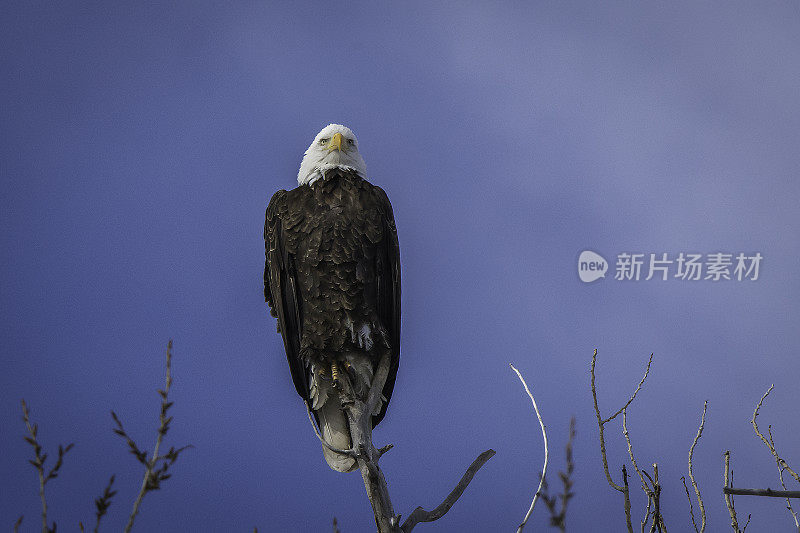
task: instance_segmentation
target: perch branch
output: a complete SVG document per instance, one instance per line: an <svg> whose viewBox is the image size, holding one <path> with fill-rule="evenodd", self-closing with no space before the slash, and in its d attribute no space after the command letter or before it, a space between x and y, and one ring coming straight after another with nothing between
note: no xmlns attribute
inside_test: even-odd
<svg viewBox="0 0 800 533"><path fill-rule="evenodd" d="M527 522L531 516L538 498L541 493L543 483L545 479L548 465L548 446L546 430L535 400L520 372L511 364L509 364L512 370L516 373L522 384L532 403L540 425L543 437L544 447L544 460L542 472L537 490L533 497L530 507L523 520L518 527L517 533L521 533Z"/></svg>
<svg viewBox="0 0 800 533"><path fill-rule="evenodd" d="M365 402L355 396L351 387L347 386L342 391L343 400L342 404L348 419L352 448L350 451L338 451L355 458L362 476L366 491L372 507L379 533L396 533L399 517L395 516L384 475L378 466L379 452L372 443L372 415L382 392L388 373L390 355L386 352L380 359Z"/></svg>

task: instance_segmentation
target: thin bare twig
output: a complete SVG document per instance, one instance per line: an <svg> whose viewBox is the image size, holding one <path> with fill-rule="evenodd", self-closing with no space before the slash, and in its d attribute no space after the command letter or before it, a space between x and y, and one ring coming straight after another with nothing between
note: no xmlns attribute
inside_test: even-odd
<svg viewBox="0 0 800 533"><path fill-rule="evenodd" d="M34 466L37 471L39 482L39 493L42 506L42 532L45 533L56 530L55 522L52 529L48 526L47 519L48 508L45 493L45 486L52 479L56 478L63 463L64 456L75 446L72 442L65 447L59 445L58 450L58 456L55 464L46 474L44 467L47 458L47 454L42 452L42 448L37 439L38 429L38 425L30 422L30 413L27 405L23 398L21 402L23 414L23 418L29 435L24 437L24 440L30 444L34 450L35 459L28 461ZM18 528L22 520L21 516L14 528Z"/></svg>
<svg viewBox="0 0 800 533"><path fill-rule="evenodd" d="M798 533L800 533L800 522L798 519L798 515L793 508L790 498L787 497L786 500L787 505L787 509L792 516L795 526L798 530ZM779 479L782 487L785 491L787 489L784 481L783 474L784 469L778 464ZM774 448L774 441L770 425L768 428L769 440Z"/></svg>
<svg viewBox="0 0 800 533"><path fill-rule="evenodd" d="M116 476L112 475L110 478L108 483L104 490L103 495L99 498L95 499L96 513L96 524L94 529L94 533L98 533L101 519L107 512L107 510L111 503L111 499L116 495L117 491L111 490Z"/></svg>
<svg viewBox="0 0 800 533"><path fill-rule="evenodd" d="M634 392L628 400L625 405L612 415L604 420L603 423L608 422L612 420L631 404L640 390L647 377L648 376L653 357L653 353L651 353L646 367L646 370L641 380L637 386Z"/></svg>
<svg viewBox="0 0 800 533"><path fill-rule="evenodd" d="M609 485L617 491L624 492L623 488L615 483L610 476L604 437L604 425L608 422L612 420L617 416L632 403L642 386L649 372L653 357L652 352L649 358L644 376L635 390L624 406L608 418L603 419L600 413L597 398L595 382L595 370L597 354L597 349L595 349L592 358L590 370L590 383L594 404L594 408L599 428L601 453L605 474Z"/></svg>
<svg viewBox="0 0 800 533"><path fill-rule="evenodd" d="M688 462L688 472L699 506L701 517L701 525L698 533L703 533L706 525L706 516L704 504L699 488L693 475L693 452L700 438L701 438L704 427L708 401L706 399L704 406L699 427L691 446L690 446ZM695 523L694 516L691 507L691 498L690 501L690 512L695 530L698 531L697 527Z"/></svg>
<svg viewBox="0 0 800 533"><path fill-rule="evenodd" d="M756 434L764 443L768 448L774 457L779 467L788 472L798 482L800 482L800 476L794 470L790 468L786 461L780 457L775 448L773 443L766 439L759 430L756 420L763 402L774 388L774 384L773 383L761 398L755 408L751 422Z"/></svg>
<svg viewBox="0 0 800 533"><path fill-rule="evenodd" d="M607 481L612 488L624 494L625 503L626 523L629 533L633 532L630 514L630 507L629 488L627 484L627 471L623 468L624 486L620 486L613 481L610 475L604 436L604 425L617 417L621 413L626 410L635 398L649 374L650 367L653 359L653 354L651 353L643 376L633 393L625 404L617 411L609 417L604 419L600 413L597 397L595 381L595 370L597 354L597 349L595 349L592 358L590 369L590 386L593 398L594 408L599 430L599 434L601 457Z"/></svg>
<svg viewBox="0 0 800 533"><path fill-rule="evenodd" d="M685 480L685 476L681 476L681 480L684 487L688 502L690 506L690 515L692 524L694 529L696 533L699 531L697 527L693 510L692 500L688 490L688 487Z"/></svg>
<svg viewBox="0 0 800 533"><path fill-rule="evenodd" d="M643 533L649 520L651 506L654 501L654 491L645 479L642 471L640 470L636 461L630 436L627 426L627 408L622 409L623 420L622 424L624 437L627 442L629 457L634 468L640 479L642 491L647 495L647 506L643 518L640 522L642 531Z"/></svg>
<svg viewBox="0 0 800 533"><path fill-rule="evenodd" d="M512 364L508 363L512 370L516 373L522 384L532 403L540 425L543 437L544 447L544 462L539 484L533 498L530 506L523 520L518 527L517 533L522 532L534 509L537 500L541 492L543 482L546 476L548 461L548 457L549 451L545 426L543 422L535 400L520 372Z"/></svg>
<svg viewBox="0 0 800 533"><path fill-rule="evenodd" d="M642 489L649 498L652 494L653 490L646 481L642 472L639 468L634 455L632 444L627 426L627 410L626 408L622 410L623 417L623 421L622 425L623 429L623 434L627 443L629 456L632 464L640 479L642 485Z"/></svg>

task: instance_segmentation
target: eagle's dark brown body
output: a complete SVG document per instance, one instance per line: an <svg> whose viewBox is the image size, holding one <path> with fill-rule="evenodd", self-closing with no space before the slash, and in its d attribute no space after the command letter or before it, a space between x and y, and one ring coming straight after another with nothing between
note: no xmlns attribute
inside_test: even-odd
<svg viewBox="0 0 800 533"><path fill-rule="evenodd" d="M302 185L290 191L278 190L268 205L265 224L266 264L264 276L265 297L278 321L295 386L301 397L313 404L314 381L323 379L332 362L338 362L348 374L357 394L369 389L367 381L383 353L391 354L390 372L383 390L384 402L373 418L373 426L382 420L392 392L399 361L400 323L400 272L398 243L391 205L382 189L369 183L354 173L336 169L309 185Z"/></svg>

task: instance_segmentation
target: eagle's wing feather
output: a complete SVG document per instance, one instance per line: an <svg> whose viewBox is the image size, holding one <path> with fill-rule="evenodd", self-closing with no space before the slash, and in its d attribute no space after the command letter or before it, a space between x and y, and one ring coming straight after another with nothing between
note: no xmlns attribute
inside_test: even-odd
<svg viewBox="0 0 800 533"><path fill-rule="evenodd" d="M307 401L309 392L305 366L300 356L301 320L298 298L296 272L292 260L286 249L281 214L286 212L287 191L279 190L271 199L266 212L264 234L266 256L264 278L264 288L265 298L271 309L271 315L277 316L294 385L299 395Z"/></svg>
<svg viewBox="0 0 800 533"><path fill-rule="evenodd" d="M385 399L379 414L373 417L373 426L377 425L383 418L392 394L399 364L400 346L401 286L399 245L392 207L386 194L380 187L374 186L375 191L382 214L383 230L384 237L380 249L376 255L377 264L378 304L379 319L387 330L391 352L391 358L389 372L382 392Z"/></svg>

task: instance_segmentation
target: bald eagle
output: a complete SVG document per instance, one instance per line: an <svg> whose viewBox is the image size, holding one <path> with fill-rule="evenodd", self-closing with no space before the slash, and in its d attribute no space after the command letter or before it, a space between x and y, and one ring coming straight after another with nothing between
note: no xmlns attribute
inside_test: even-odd
<svg viewBox="0 0 800 533"><path fill-rule="evenodd" d="M289 191L281 190L274 194L267 208L264 232L266 256L263 293L282 336L292 378L298 394L310 405L325 441L336 449L350 449L351 441L346 416L342 409L339 380L347 379L354 394L366 401L373 375L382 356L390 356L389 373L372 417L373 428L383 419L392 393L398 367L400 346L400 302L401 298L399 248L392 207L384 191L366 181L366 167L353 132L343 125L330 124L319 132L305 153L297 177L298 187ZM329 466L336 471L347 472L357 468L354 459L334 452L323 446L323 454Z"/></svg>

